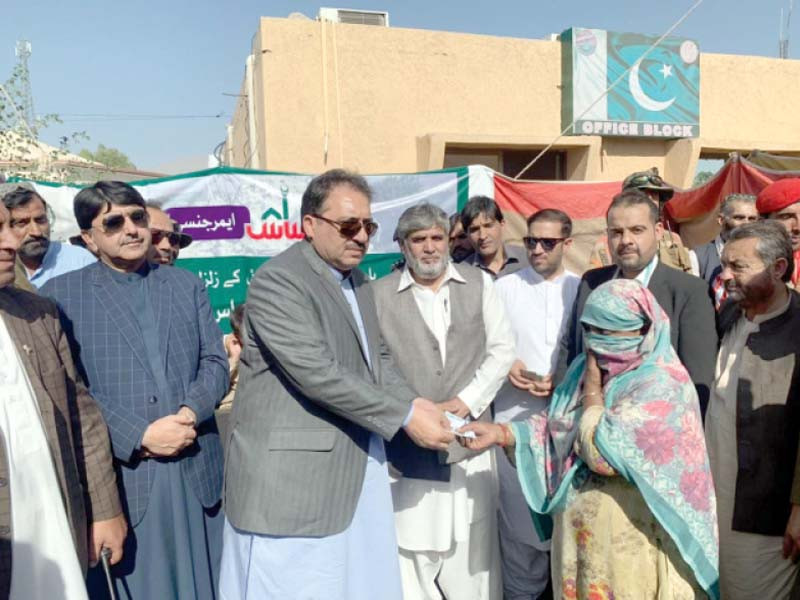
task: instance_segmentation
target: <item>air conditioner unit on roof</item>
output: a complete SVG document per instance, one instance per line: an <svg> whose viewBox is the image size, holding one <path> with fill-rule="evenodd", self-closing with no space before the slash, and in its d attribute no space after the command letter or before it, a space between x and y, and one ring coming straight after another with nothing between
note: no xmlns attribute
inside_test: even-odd
<svg viewBox="0 0 800 600"><path fill-rule="evenodd" d="M320 7L318 19L339 23L371 25L389 27L389 14L385 11L375 11Z"/></svg>

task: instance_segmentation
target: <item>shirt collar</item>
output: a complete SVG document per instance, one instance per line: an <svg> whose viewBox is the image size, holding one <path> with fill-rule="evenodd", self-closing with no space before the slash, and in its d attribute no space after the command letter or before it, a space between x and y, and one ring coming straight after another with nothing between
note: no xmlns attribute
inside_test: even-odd
<svg viewBox="0 0 800 600"><path fill-rule="evenodd" d="M642 286L647 287L654 271L658 263L658 253L656 253L650 262L634 279L640 282ZM621 278L622 274L621 269L618 267L614 278Z"/></svg>
<svg viewBox="0 0 800 600"><path fill-rule="evenodd" d="M126 283L137 282L147 277L151 270L151 267L147 261L144 261L142 265L136 270L132 272L121 272L114 269L107 265L104 265L108 270L112 278L113 278L120 283Z"/></svg>
<svg viewBox="0 0 800 600"><path fill-rule="evenodd" d="M501 271L510 263L517 263L522 261L518 257L509 252L507 244L503 244L502 247L505 260L500 270ZM466 261L475 266L485 270L489 270L487 266L485 266L481 260L480 255L478 251L474 251Z"/></svg>
<svg viewBox="0 0 800 600"><path fill-rule="evenodd" d="M714 240L714 244L718 254L719 255L721 256L724 245L724 241L722 239L720 235L718 235Z"/></svg>
<svg viewBox="0 0 800 600"><path fill-rule="evenodd" d="M59 250L57 247L59 243L55 241L50 241L45 254L38 268L32 272L28 273L27 272L29 280L32 279L50 267L50 263L54 261L55 256Z"/></svg>
<svg viewBox="0 0 800 600"><path fill-rule="evenodd" d="M406 263L401 274L397 290L399 292L415 285L422 287L414 279L410 271L408 264ZM451 260L447 268L446 273L441 285L444 285L452 279L461 283L466 283L466 281L463 277L457 270Z"/></svg>
<svg viewBox="0 0 800 600"><path fill-rule="evenodd" d="M535 271L531 265L509 276L510 277L517 275L532 285L535 285L543 283L558 285L562 282L568 273L569 272L565 269L555 278L551 280L547 280Z"/></svg>
<svg viewBox="0 0 800 600"><path fill-rule="evenodd" d="M344 273L340 271L331 265L327 265L334 278L337 282L341 284L344 280L350 278L351 272Z"/></svg>
<svg viewBox="0 0 800 600"><path fill-rule="evenodd" d="M782 314L787 311L791 302L792 294L793 293L789 292L786 302L781 305L774 310L770 312L757 315L753 318L752 323L759 324L772 319ZM743 310L742 312L742 317L746 318Z"/></svg>

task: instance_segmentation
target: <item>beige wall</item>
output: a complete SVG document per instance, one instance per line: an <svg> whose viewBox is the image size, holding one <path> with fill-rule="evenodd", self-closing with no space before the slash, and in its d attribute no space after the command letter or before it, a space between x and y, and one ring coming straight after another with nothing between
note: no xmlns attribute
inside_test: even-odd
<svg viewBox="0 0 800 600"><path fill-rule="evenodd" d="M249 146L248 119L246 89L244 81L236 103L236 108L233 118L231 122L232 130L226 142L226 155L229 151L232 159L232 164L239 167L250 168L251 164Z"/></svg>
<svg viewBox="0 0 800 600"><path fill-rule="evenodd" d="M552 142L561 130L561 45L556 42L407 29L336 24L303 20L262 18L253 43L255 120L261 169L315 173L339 165L367 173L409 172L442 168L446 146L478 147L541 148ZM701 138L694 140L659 140L564 136L554 146L567 151L567 174L570 179L617 180L634 171L656 165L668 181L683 187L690 186L700 153L755 149L800 153L800 113L795 107L800 77L800 62L755 57L706 54L701 56ZM241 136L247 133L246 103L241 102L234 116L234 146L246 148Z"/></svg>

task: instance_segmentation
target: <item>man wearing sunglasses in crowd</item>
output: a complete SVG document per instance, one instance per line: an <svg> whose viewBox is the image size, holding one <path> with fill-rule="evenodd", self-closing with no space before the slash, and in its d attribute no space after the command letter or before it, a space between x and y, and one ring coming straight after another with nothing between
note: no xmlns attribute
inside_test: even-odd
<svg viewBox="0 0 800 600"><path fill-rule="evenodd" d="M402 428L417 445L444 451L454 438L444 413L431 401L417 396L398 374L381 338L372 289L359 266L378 227L371 215L371 190L363 177L336 168L312 179L302 197L301 218L305 238L262 265L251 281L246 302L237 392L228 436L224 496L226 515L220 594L223 600L250 598L324 598L328 600L400 600L402 594L391 492L384 445Z"/></svg>
<svg viewBox="0 0 800 600"><path fill-rule="evenodd" d="M3 196L3 203L11 215L10 227L20 241L17 255L24 268L30 284L36 288L40 288L51 278L83 267L96 262L96 258L82 247L50 240L51 230L47 204L34 190L31 184L23 183L16 186Z"/></svg>
<svg viewBox="0 0 800 600"><path fill-rule="evenodd" d="M150 251L148 255L148 260L153 263L173 265L178 257L180 250L188 246L192 241L191 236L180 232L178 224L165 212L158 206L149 204L146 209L149 217L152 241Z"/></svg>
<svg viewBox="0 0 800 600"><path fill-rule="evenodd" d="M527 235L522 239L528 254L528 267L497 280L495 288L505 307L515 340L515 361L502 388L495 399L495 422L502 423L523 419L546 408L553 388L553 373L556 367L558 345L577 294L580 278L563 267L565 254L572 244L572 222L568 215L558 209L542 209L527 219ZM501 548L504 598L538 598L545 592L549 578L549 543L540 539L536 532L515 470L499 448L497 457L499 484L499 534Z"/></svg>
<svg viewBox="0 0 800 600"><path fill-rule="evenodd" d="M207 292L199 279L189 271L147 262L151 239L150 223L143 198L136 189L123 182L101 181L79 192L74 199L74 213L87 247L100 258L97 264L51 279L40 291L57 301L79 370L101 408L109 429L115 465L120 477L120 490L131 532L126 541L123 560L112 568L120 597L135 599L166 598L208 599L216 598L223 523L220 502L222 479L222 452L213 410L228 388L228 368L220 330L213 317ZM90 573L90 597L106 599L107 587L102 570Z"/></svg>

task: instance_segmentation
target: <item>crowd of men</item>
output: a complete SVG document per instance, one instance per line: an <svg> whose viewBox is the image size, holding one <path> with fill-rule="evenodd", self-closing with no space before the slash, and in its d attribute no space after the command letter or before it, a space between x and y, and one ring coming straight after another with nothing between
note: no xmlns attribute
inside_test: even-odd
<svg viewBox="0 0 800 600"><path fill-rule="evenodd" d="M223 342L201 280L172 264L191 240L159 206L148 206L135 188L121 182L99 182L76 195L73 208L81 234L69 244L51 241L47 202L29 186L0 187L0 342L3 352L0 375L7 397L0 410L0 598L222 598L525 600L546 597L550 572L547 541L535 531L516 472L503 453L473 452L457 442L457 429L468 420L516 421L546 409L550 395L583 347L581 312L591 290L613 278L635 279L650 290L671 321L671 342L696 387L717 494L720 544L720 587L723 598L788 598L797 585L800 550L800 298L794 290L800 266L800 179L779 180L755 196L735 194L719 200L719 237L690 251L668 225L663 207L673 192L653 170L632 174L608 207L607 232L592 252L599 265L580 276L564 268L574 223L563 211L551 207L529 215L522 247L504 242L504 214L491 198L476 195L454 216L427 202L406 209L393 232L404 259L390 275L371 283L358 268L378 227L371 214L372 192L362 176L335 169L312 179L301 200L303 239L266 263L250 282L246 306L233 312L234 334ZM111 566L108 574L98 564L105 551Z"/></svg>

